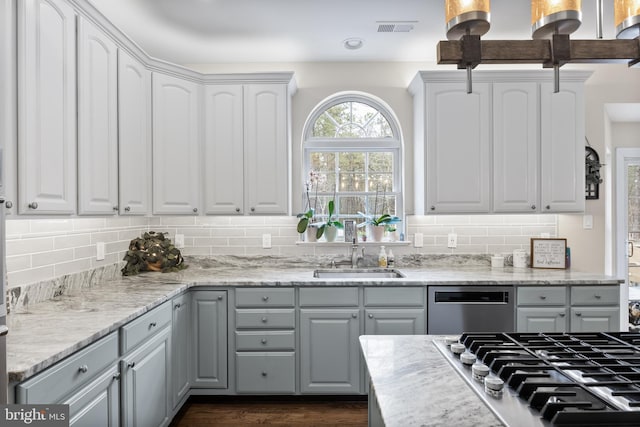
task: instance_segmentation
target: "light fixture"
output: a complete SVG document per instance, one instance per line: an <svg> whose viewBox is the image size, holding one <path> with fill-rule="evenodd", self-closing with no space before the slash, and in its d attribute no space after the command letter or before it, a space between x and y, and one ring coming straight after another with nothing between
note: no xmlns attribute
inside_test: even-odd
<svg viewBox="0 0 640 427"><path fill-rule="evenodd" d="M353 37L355 38L350 38L346 39L343 41L343 45L346 49L351 50L355 50L359 49L363 46L364 42L362 39Z"/></svg>
<svg viewBox="0 0 640 427"><path fill-rule="evenodd" d="M445 9L447 32L447 38L450 40L461 40L463 45L464 58L457 68L466 68L467 72L467 93L472 93L472 69L480 63L481 55L481 50L480 37L488 32L490 25L490 0L445 0Z"/></svg>
<svg viewBox="0 0 640 427"><path fill-rule="evenodd" d="M616 0L614 6L614 22L615 22L617 38L622 39L629 39L638 38L640 35L640 0Z"/></svg>
<svg viewBox="0 0 640 427"><path fill-rule="evenodd" d="M640 0L615 0L615 22L618 39L604 40L601 35L602 0L596 2L598 17L597 39L581 40L570 40L568 35L579 27L582 19L581 0L531 0L532 40L480 40L480 36L487 32L489 25L489 0L445 0L445 7L447 27L447 41L439 41L437 48L437 64L455 64L460 69L467 69L468 78L467 91L471 89L471 69L480 64L520 64L535 63L554 68L555 88L559 92L559 68L566 63L600 63L628 61L629 67L640 63Z"/></svg>

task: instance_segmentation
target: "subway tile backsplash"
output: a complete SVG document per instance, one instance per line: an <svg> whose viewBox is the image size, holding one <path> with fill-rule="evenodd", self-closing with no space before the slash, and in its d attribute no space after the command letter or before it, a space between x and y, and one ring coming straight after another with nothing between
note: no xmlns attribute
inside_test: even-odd
<svg viewBox="0 0 640 427"><path fill-rule="evenodd" d="M184 255L241 255L310 256L337 253L339 248L320 245L298 245L299 236L296 231L297 218L288 216L276 216L176 217L129 217L50 219L10 219L6 220L8 288L16 287L119 264L124 256L130 240L149 230L166 232L173 240L176 233L185 235ZM538 237L545 233L552 237L557 237L557 215L445 215L439 216L407 216L405 227L406 239L411 241L416 233L423 233L423 248L415 248L411 245L394 247L393 251L399 255L412 253L429 254L484 254L507 253L520 248L528 248L530 237ZM96 261L96 246L97 242L105 242L105 260ZM447 236L450 232L458 235L457 249L447 249ZM272 246L269 250L262 248L262 234L271 234Z"/></svg>

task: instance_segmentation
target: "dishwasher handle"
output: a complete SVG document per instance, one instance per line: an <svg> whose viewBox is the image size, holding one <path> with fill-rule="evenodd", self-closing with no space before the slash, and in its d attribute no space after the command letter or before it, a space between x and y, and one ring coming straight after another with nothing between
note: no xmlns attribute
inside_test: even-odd
<svg viewBox="0 0 640 427"><path fill-rule="evenodd" d="M470 304L497 305L508 304L510 299L510 291L474 291L470 290L460 291L437 290L434 294L434 304Z"/></svg>

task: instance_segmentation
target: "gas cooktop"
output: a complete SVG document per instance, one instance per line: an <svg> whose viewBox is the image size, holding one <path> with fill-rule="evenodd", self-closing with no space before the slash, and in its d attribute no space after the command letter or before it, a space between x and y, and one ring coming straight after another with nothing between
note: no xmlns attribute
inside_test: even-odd
<svg viewBox="0 0 640 427"><path fill-rule="evenodd" d="M435 346L503 423L509 426L640 426L640 333L469 333L434 341Z"/></svg>

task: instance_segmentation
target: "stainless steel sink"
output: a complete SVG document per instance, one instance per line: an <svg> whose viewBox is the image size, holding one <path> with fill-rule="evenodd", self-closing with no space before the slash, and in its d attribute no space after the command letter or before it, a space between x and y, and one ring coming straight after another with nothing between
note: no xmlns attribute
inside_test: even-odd
<svg viewBox="0 0 640 427"><path fill-rule="evenodd" d="M381 268L367 269L353 269L350 268L346 269L320 269L314 270L314 277L318 278L335 279L376 279L399 278L407 277L399 270L395 269L385 269Z"/></svg>

